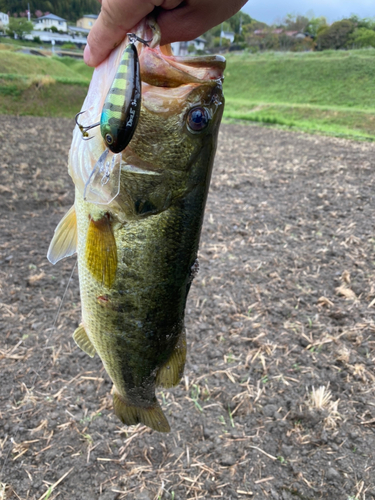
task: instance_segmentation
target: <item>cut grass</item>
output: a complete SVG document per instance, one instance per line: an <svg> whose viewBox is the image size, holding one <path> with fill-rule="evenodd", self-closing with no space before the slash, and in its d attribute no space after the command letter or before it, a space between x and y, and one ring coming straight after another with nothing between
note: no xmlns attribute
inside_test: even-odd
<svg viewBox="0 0 375 500"><path fill-rule="evenodd" d="M0 114L62 117L73 118L80 108L87 92L87 86L59 82L50 77L34 78L29 79L25 78L19 78L16 80L0 78Z"/></svg>
<svg viewBox="0 0 375 500"><path fill-rule="evenodd" d="M375 109L375 69L373 51L350 51L342 53L338 52L336 57L325 57L318 53L293 54L289 53L277 56L254 56L250 54L236 55L229 54L227 58L227 68L224 88L228 97L232 98L250 100L255 102L303 104L340 106L364 109ZM367 56L362 54L372 54Z"/></svg>
<svg viewBox="0 0 375 500"><path fill-rule="evenodd" d="M310 132L321 132L332 135L371 140L375 140L375 67L374 63L375 50L360 50L356 51L328 51L317 53L269 53L257 55L245 54L229 54L227 58L227 68L224 86L226 99L225 118L238 119L295 128Z"/></svg>
<svg viewBox="0 0 375 500"><path fill-rule="evenodd" d="M280 104L252 103L241 100L230 99L226 99L225 118L243 120L278 125L286 127L295 128L309 132L322 132L326 134L338 136L351 137L357 139L375 140L375 113L369 110L352 109L336 107L303 105Z"/></svg>

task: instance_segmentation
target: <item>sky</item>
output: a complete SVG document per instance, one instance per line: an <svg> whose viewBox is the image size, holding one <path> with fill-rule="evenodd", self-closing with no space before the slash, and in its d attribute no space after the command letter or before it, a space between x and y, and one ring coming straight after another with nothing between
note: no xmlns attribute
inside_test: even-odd
<svg viewBox="0 0 375 500"><path fill-rule="evenodd" d="M324 16L329 22L333 22L349 16L354 13L361 18L368 17L375 17L375 0L283 0L281 3L280 0L249 0L242 10L247 13L253 18L266 23L271 24L284 17L288 13L305 15L312 14L317 17Z"/></svg>

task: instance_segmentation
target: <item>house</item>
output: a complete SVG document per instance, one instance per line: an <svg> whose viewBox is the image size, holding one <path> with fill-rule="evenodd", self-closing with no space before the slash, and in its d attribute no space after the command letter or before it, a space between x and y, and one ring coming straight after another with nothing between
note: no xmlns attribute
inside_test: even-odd
<svg viewBox="0 0 375 500"><path fill-rule="evenodd" d="M67 30L67 23L65 19L61 18L60 17L53 14L48 14L37 19L35 24L34 26L34 30L40 30L51 29L53 26L60 31L62 31L66 32Z"/></svg>
<svg viewBox="0 0 375 500"><path fill-rule="evenodd" d="M207 42L204 38L200 37L197 37L197 38L190 42L187 43L190 45L194 45L195 50L205 50L205 46Z"/></svg>
<svg viewBox="0 0 375 500"><path fill-rule="evenodd" d="M282 29L274 29L270 31L271 30L263 29L258 29L260 30L256 30L252 33L256 36L258 36L263 37L269 35L267 34L280 35L285 31Z"/></svg>
<svg viewBox="0 0 375 500"><path fill-rule="evenodd" d="M291 37L295 37L300 33L297 31L286 31L284 32L286 36Z"/></svg>
<svg viewBox="0 0 375 500"><path fill-rule="evenodd" d="M204 51L205 49L205 44L207 43L205 39L200 37L198 37L195 39L190 41L178 42L174 42L171 44L173 52L174 55L179 56L185 56L189 54L189 53L192 49L188 49L193 46L193 52L200 50Z"/></svg>
<svg viewBox="0 0 375 500"><path fill-rule="evenodd" d="M0 29L2 29L9 24L9 16L7 14L0 12Z"/></svg>
<svg viewBox="0 0 375 500"><path fill-rule="evenodd" d="M98 15L97 15L87 14L89 15L85 15L77 21L76 25L78 28L82 28L90 30L93 26L95 22L98 17Z"/></svg>
<svg viewBox="0 0 375 500"><path fill-rule="evenodd" d="M221 33L220 37L223 38L227 39L232 43L234 42L235 34L234 32L227 32L222 30Z"/></svg>

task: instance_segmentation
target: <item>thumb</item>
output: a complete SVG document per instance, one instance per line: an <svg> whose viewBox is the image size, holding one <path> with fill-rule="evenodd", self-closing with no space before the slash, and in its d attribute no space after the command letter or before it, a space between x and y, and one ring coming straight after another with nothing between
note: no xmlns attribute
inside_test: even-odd
<svg viewBox="0 0 375 500"><path fill-rule="evenodd" d="M95 67L101 63L117 45L119 45L129 31L143 18L153 11L154 7L154 2L147 0L102 0L102 8L98 18L90 32L88 38L88 42L85 48L84 55L84 60L87 65Z"/></svg>

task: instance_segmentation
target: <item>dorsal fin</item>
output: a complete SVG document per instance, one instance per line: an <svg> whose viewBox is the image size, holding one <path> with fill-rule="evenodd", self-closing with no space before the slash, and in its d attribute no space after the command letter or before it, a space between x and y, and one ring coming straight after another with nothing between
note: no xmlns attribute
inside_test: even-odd
<svg viewBox="0 0 375 500"><path fill-rule="evenodd" d="M96 279L107 287L111 287L116 275L117 265L117 248L109 216L109 214L104 214L103 217L95 221L90 216L90 220L86 242L86 260L88 269Z"/></svg>
<svg viewBox="0 0 375 500"><path fill-rule="evenodd" d="M48 250L47 257L52 264L56 264L60 260L76 253L77 247L77 222L74 204L65 215L57 226Z"/></svg>

